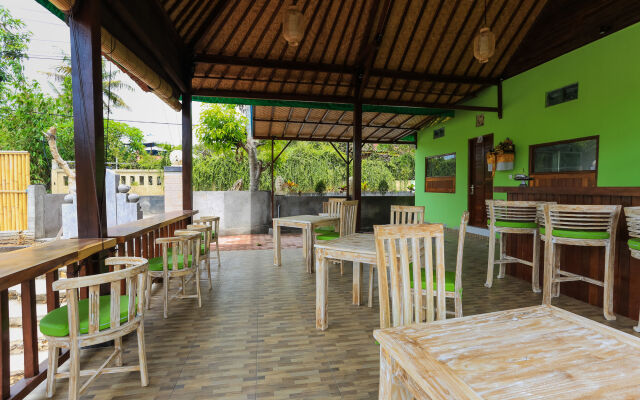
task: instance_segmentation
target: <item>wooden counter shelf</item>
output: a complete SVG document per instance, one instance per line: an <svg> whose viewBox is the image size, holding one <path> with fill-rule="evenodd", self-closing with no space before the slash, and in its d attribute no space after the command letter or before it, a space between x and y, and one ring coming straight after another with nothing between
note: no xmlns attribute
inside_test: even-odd
<svg viewBox="0 0 640 400"><path fill-rule="evenodd" d="M640 206L640 187L515 187L494 187L494 192L507 194L507 200L520 201L554 201L560 204L585 204L635 206ZM614 312L633 319L637 319L640 305L640 261L631 257L627 243L629 238L625 216L621 214L616 237L616 251L614 271ZM564 246L561 258L561 264L565 270L594 278L599 280L603 280L604 250L599 248L588 248L572 246ZM580 282L569 282L561 284L561 293L600 307L602 306L602 288ZM520 258L529 259L532 255L532 240L527 234L507 238L507 254ZM507 264L507 273L527 281L531 280L530 269L523 265L515 264ZM540 265L544 264L544 245L540 252ZM543 281L543 268L540 268L540 281Z"/></svg>
<svg viewBox="0 0 640 400"><path fill-rule="evenodd" d="M196 210L183 210L181 211L173 211L125 224L118 225L108 228L107 236L115 238L118 244L117 249L118 256L132 256L148 258L152 258L161 255L159 246L155 244L155 238L173 236L173 232L177 229L185 229L190 222L191 217L199 212Z"/></svg>

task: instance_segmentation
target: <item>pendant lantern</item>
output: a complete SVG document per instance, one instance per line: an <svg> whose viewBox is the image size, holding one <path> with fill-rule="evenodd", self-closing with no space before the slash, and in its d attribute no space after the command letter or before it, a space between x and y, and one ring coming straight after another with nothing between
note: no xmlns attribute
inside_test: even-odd
<svg viewBox="0 0 640 400"><path fill-rule="evenodd" d="M303 15L301 11L294 5L287 7L284 14L283 23L283 35L285 39L292 46L298 46L302 39L303 33Z"/></svg>
<svg viewBox="0 0 640 400"><path fill-rule="evenodd" d="M487 27L486 18L486 0L485 0L484 19L484 25L474 39L474 56L478 61L480 63L487 63L490 57L494 55L495 49L495 44L496 42L494 33Z"/></svg>
<svg viewBox="0 0 640 400"><path fill-rule="evenodd" d="M475 38L474 41L474 56L478 61L480 63L487 63L490 57L494 55L495 49L495 36L488 27L483 27Z"/></svg>

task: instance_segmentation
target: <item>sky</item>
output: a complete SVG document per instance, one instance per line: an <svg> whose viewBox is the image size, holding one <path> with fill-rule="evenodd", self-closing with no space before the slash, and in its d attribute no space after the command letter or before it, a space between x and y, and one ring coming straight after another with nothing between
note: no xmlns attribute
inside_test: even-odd
<svg viewBox="0 0 640 400"><path fill-rule="evenodd" d="M69 29L67 25L34 0L0 0L0 6L7 8L14 17L22 20L32 35L28 53L29 57L24 63L26 76L39 82L44 91L51 94L55 93L51 87L50 80L44 72L53 72L56 66L62 63L63 56L70 54L70 42ZM177 145L181 144L181 113L173 110L153 94L144 92L125 73L119 73L119 79L127 83L135 89L131 92L123 91L119 93L131 110L120 109L111 111L111 119L123 121L142 130L146 140ZM194 126L199 119L201 103L194 103L192 107ZM119 70L114 64L107 62L113 70Z"/></svg>

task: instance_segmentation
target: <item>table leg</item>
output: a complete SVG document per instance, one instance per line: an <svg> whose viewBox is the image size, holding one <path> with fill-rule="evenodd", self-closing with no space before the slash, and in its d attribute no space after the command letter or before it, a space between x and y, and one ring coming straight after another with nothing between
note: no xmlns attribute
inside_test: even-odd
<svg viewBox="0 0 640 400"><path fill-rule="evenodd" d="M362 298L362 279L363 267L361 263L353 261L353 290L352 301L354 305L360 305Z"/></svg>
<svg viewBox="0 0 640 400"><path fill-rule="evenodd" d="M402 380L398 379L399 372L399 367L385 350L381 346L380 353L380 369L379 392L379 399L392 399L407 400L415 398L413 396L404 384Z"/></svg>
<svg viewBox="0 0 640 400"><path fill-rule="evenodd" d="M274 266L281 266L281 236L280 227L276 219L273 222L273 235L274 257Z"/></svg>
<svg viewBox="0 0 640 400"><path fill-rule="evenodd" d="M328 262L322 249L317 249L316 252L316 329L326 330L328 326L328 312L327 308L328 304Z"/></svg>
<svg viewBox="0 0 640 400"><path fill-rule="evenodd" d="M311 226L309 226L303 230L306 234L304 238L306 245L306 253L305 251L306 259L307 273L314 273L314 240L313 230Z"/></svg>

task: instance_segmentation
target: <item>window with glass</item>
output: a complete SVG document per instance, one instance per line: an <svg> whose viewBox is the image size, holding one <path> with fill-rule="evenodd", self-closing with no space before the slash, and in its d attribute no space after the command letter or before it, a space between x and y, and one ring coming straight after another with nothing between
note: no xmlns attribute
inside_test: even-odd
<svg viewBox="0 0 640 400"><path fill-rule="evenodd" d="M531 169L532 173L559 173L597 171L598 141L598 137L587 137L573 140L535 145L531 149L531 158L532 162Z"/></svg>
<svg viewBox="0 0 640 400"><path fill-rule="evenodd" d="M426 158L426 177L452 177L456 175L456 157L455 152L451 154L447 154L434 156Z"/></svg>
<svg viewBox="0 0 640 400"><path fill-rule="evenodd" d="M425 192L446 193L455 193L456 159L456 153L450 153L425 158Z"/></svg>
<svg viewBox="0 0 640 400"><path fill-rule="evenodd" d="M142 176L139 176L139 185L144 185L145 180L144 178L146 177Z"/></svg>

